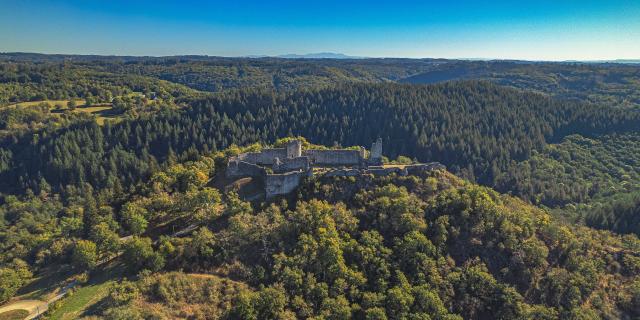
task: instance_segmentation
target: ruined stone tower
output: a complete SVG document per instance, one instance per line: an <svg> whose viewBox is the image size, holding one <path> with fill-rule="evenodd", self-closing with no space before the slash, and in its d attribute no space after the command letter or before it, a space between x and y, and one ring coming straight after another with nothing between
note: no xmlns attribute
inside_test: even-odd
<svg viewBox="0 0 640 320"><path fill-rule="evenodd" d="M287 158L297 158L302 156L302 142L299 140L293 140L289 142L288 142L286 146Z"/></svg>
<svg viewBox="0 0 640 320"><path fill-rule="evenodd" d="M369 158L369 162L373 164L381 164L382 162L382 139L378 137L377 141L372 144L371 150Z"/></svg>

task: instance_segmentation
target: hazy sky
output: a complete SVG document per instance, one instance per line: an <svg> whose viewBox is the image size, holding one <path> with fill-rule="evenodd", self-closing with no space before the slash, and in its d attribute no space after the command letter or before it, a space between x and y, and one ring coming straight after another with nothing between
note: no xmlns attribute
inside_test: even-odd
<svg viewBox="0 0 640 320"><path fill-rule="evenodd" d="M0 0L0 51L9 52L17 51L55 53L136 55L202 54L228 56L322 52L338 52L352 55L382 57L502 58L539 60L640 59L640 0L585 0L435 1L349 1L345 0L247 1L243 0L223 1L183 1L66 0L62 1Z"/></svg>

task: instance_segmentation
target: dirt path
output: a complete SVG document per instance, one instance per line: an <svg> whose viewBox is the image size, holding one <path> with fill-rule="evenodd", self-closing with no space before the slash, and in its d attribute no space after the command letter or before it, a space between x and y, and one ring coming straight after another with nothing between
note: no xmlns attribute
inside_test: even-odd
<svg viewBox="0 0 640 320"><path fill-rule="evenodd" d="M46 311L48 308L48 303L44 301L38 300L20 300L1 307L0 308L0 314L4 312L15 310L28 310L29 314L26 319L32 319Z"/></svg>
<svg viewBox="0 0 640 320"><path fill-rule="evenodd" d="M30 314L25 318L26 320L33 319L47 311L49 304L54 302L64 297L68 293L69 289L73 288L77 283L75 280L60 289L59 293L52 298L47 301L37 300L19 300L4 306L0 307L0 313L15 310L27 310Z"/></svg>
<svg viewBox="0 0 640 320"><path fill-rule="evenodd" d="M19 300L12 302L0 307L0 314L4 312L15 310L26 310L30 313L25 319L27 320L35 318L47 311L49 304L61 299L68 293L68 291L77 285L77 281L73 281L61 288L56 295L47 301L28 299L30 300ZM170 237L177 237L195 230L199 226L196 224L192 224L170 235ZM132 236L121 237L119 240L125 242L132 238ZM106 263L120 256L120 254L116 256L100 264ZM207 275L201 275L204 277Z"/></svg>

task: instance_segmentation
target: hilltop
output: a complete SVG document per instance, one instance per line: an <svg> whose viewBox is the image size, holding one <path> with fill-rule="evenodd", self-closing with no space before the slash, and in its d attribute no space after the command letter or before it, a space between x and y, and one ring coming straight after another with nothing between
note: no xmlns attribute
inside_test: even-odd
<svg viewBox="0 0 640 320"><path fill-rule="evenodd" d="M47 193L11 202L0 207L5 217L17 217L11 230L27 217L20 207L62 206L71 216L49 216L47 226L70 226L68 219L77 214L79 225L50 234L49 246L29 248L49 264L72 266L76 273L91 269L87 286L79 284L78 294L62 300L51 312L56 315L95 316L108 319L219 317L232 319L299 318L318 316L365 319L433 318L438 319L540 319L596 317L615 318L638 315L640 284L635 276L640 268L640 240L562 223L545 211L513 198L461 179L444 170L419 171L408 175L319 176L308 178L290 194L251 203L243 201L233 192L211 187L212 178L224 172L228 158L256 147L233 148L193 161L177 163L153 175L143 189L115 202L112 210L90 198L77 198L75 204L63 204ZM91 299L83 299L84 294L95 294ZM111 257L106 263L98 257ZM82 229L91 230L86 238Z"/></svg>

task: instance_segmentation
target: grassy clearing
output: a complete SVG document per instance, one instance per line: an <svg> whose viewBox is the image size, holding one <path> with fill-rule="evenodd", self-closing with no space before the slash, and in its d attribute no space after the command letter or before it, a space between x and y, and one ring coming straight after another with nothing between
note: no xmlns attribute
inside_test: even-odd
<svg viewBox="0 0 640 320"><path fill-rule="evenodd" d="M84 313L90 309L103 299L108 293L111 285L121 279L124 273L124 268L119 265L111 266L104 270L99 274L93 276L91 280L87 284L75 289L73 293L59 301L59 307L48 316L48 319L57 320L76 319L82 317Z"/></svg>
<svg viewBox="0 0 640 320"><path fill-rule="evenodd" d="M80 315L92 305L98 302L108 294L109 286L115 281L106 281L99 284L88 285L78 289L70 296L62 300L60 307L53 312L49 317L49 319L76 319L80 317Z"/></svg>
<svg viewBox="0 0 640 320"><path fill-rule="evenodd" d="M92 114L96 116L96 121L99 125L103 125L108 120L114 120L116 121L120 119L120 114L115 114L111 103L99 103L88 107L84 106L85 100L74 100L78 106L73 112L83 112ZM49 107L49 109L52 114L59 114L68 110L67 104L70 100L44 100L40 101L23 102L9 105L4 107L4 108L37 106L45 102Z"/></svg>
<svg viewBox="0 0 640 320"><path fill-rule="evenodd" d="M0 314L0 319L3 320L22 320L26 318L29 314L30 313L26 310L11 310L13 311L9 311L1 313Z"/></svg>
<svg viewBox="0 0 640 320"><path fill-rule="evenodd" d="M111 104L98 104L100 105L95 105L87 107L77 107L73 112L83 112L92 114L96 116L96 121L99 125L103 125L106 120L117 120L120 118L120 114L115 114ZM59 111L57 110L53 111L54 113L66 111L66 107Z"/></svg>
<svg viewBox="0 0 640 320"><path fill-rule="evenodd" d="M53 270L49 269L45 270L36 277L32 279L30 283L21 288L18 293L18 297L22 300L47 300L54 296L57 289L59 289L62 283L68 282L70 278L74 273L72 269L67 268Z"/></svg>
<svg viewBox="0 0 640 320"><path fill-rule="evenodd" d="M12 104L5 106L8 107L6 108L19 106L24 107L35 106L44 103L48 104L50 109L54 109L56 105L62 105L65 110L69 101L70 100L42 100L40 101L35 101L23 102ZM85 101L86 100L73 100L75 101L77 105L84 105Z"/></svg>
<svg viewBox="0 0 640 320"><path fill-rule="evenodd" d="M209 274L186 274L179 272L163 273L154 274L144 280L149 285L134 302L128 307L134 310L138 309L145 319L220 319L231 307L235 299L239 294L249 292L250 288L244 283L231 280L227 278ZM164 292L160 295L154 294L156 292Z"/></svg>

